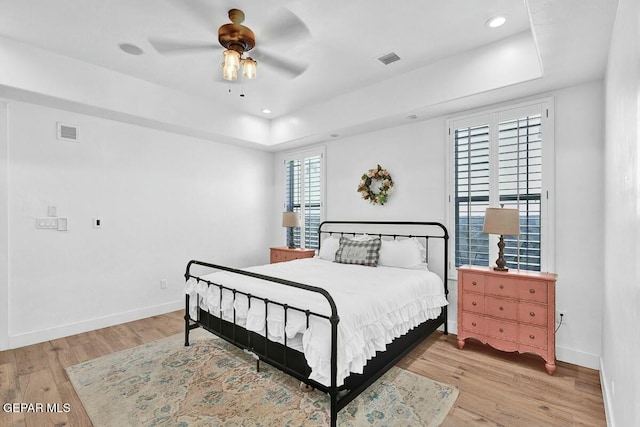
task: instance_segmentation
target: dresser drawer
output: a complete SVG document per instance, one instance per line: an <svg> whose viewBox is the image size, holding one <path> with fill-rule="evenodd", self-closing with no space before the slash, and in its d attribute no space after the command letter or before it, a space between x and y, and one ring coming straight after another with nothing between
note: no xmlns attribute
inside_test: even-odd
<svg viewBox="0 0 640 427"><path fill-rule="evenodd" d="M485 335L485 330L486 322L484 317L472 313L464 312L462 314L462 329L466 331L478 334Z"/></svg>
<svg viewBox="0 0 640 427"><path fill-rule="evenodd" d="M485 313L485 300L484 296L480 294L470 293L465 292L462 307L464 312L465 311L479 313Z"/></svg>
<svg viewBox="0 0 640 427"><path fill-rule="evenodd" d="M486 296L485 299L485 304L486 314L494 317L513 320L517 320L518 316L518 303L514 300L510 300L496 297Z"/></svg>
<svg viewBox="0 0 640 427"><path fill-rule="evenodd" d="M469 291L474 292L483 293L485 289L485 276L481 274L465 273L462 277L462 289L465 291Z"/></svg>
<svg viewBox="0 0 640 427"><path fill-rule="evenodd" d="M505 297L509 297L515 299L518 297L518 293L517 280L507 276L503 278L501 277L490 277L485 285L485 293L493 295Z"/></svg>
<svg viewBox="0 0 640 427"><path fill-rule="evenodd" d="M547 347L547 329L538 328L533 326L521 325L519 330L518 341L520 344L546 349Z"/></svg>
<svg viewBox="0 0 640 427"><path fill-rule="evenodd" d="M292 255L290 253L283 251L276 250L272 250L271 253L271 263L281 262L288 261L294 259Z"/></svg>
<svg viewBox="0 0 640 427"><path fill-rule="evenodd" d="M538 325L546 327L548 324L548 320L547 316L548 310L547 306L543 306L534 304L525 303L521 302L518 306L518 320L522 322Z"/></svg>
<svg viewBox="0 0 640 427"><path fill-rule="evenodd" d="M540 303L547 304L548 300L548 286L547 282L541 281L522 281L519 283L518 290L519 294L518 295L521 300L536 302Z"/></svg>
<svg viewBox="0 0 640 427"><path fill-rule="evenodd" d="M516 323L509 322L492 319L487 319L486 334L491 337L499 338L499 339L508 341L517 342L518 338L518 324Z"/></svg>

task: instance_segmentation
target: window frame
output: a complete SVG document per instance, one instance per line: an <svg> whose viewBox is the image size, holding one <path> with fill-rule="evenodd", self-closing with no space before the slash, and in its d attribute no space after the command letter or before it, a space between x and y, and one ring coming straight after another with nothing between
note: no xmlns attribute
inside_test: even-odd
<svg viewBox="0 0 640 427"><path fill-rule="evenodd" d="M317 147L311 149L287 152L283 153L281 165L280 182L279 188L280 188L282 212L287 211L287 199L286 195L287 181L287 162L299 160L303 165L306 158L320 156L320 216L319 221L321 222L325 219L326 181L326 162L325 147ZM304 213L301 217L300 237L299 248L306 248L306 239L308 232L304 219ZM285 230L283 235L286 243L287 239L287 231ZM304 191L304 178L301 182L302 191Z"/></svg>
<svg viewBox="0 0 640 427"><path fill-rule="evenodd" d="M449 277L456 277L456 226L455 185L456 181L455 172L455 130L463 127L487 124L489 126L490 158L495 163L498 153L499 123L528 114L535 114L535 110L541 114L542 138L542 186L540 220L541 232L541 246L540 271L555 271L555 160L554 97L549 97L516 104L504 104L486 109L476 110L451 117L446 120L445 128L447 145L446 178L447 197L446 201L447 211L447 222L451 239L449 259ZM499 207L499 184L498 179L499 167L490 167L490 207ZM497 243L499 236L489 235L489 266L493 265L498 255Z"/></svg>

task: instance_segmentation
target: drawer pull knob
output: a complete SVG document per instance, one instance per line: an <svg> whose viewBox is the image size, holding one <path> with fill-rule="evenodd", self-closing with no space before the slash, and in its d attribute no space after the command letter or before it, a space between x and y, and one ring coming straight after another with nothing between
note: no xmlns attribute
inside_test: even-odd
<svg viewBox="0 0 640 427"><path fill-rule="evenodd" d="M500 328L499 331L501 333L505 332L504 331L503 328Z"/></svg>
<svg viewBox="0 0 640 427"><path fill-rule="evenodd" d="M475 326L473 327L477 326L476 322L472 322L472 326Z"/></svg>
<svg viewBox="0 0 640 427"><path fill-rule="evenodd" d="M534 338L535 340L535 336L533 335L529 335L529 338L533 340Z"/></svg>
<svg viewBox="0 0 640 427"><path fill-rule="evenodd" d="M499 308L500 311L503 311L504 309L501 305Z"/></svg>
<svg viewBox="0 0 640 427"><path fill-rule="evenodd" d="M533 294L535 293L535 289L530 289L530 293Z"/></svg>
<svg viewBox="0 0 640 427"><path fill-rule="evenodd" d="M477 282L476 281L472 281L472 285L475 286L477 285Z"/></svg>
<svg viewBox="0 0 640 427"><path fill-rule="evenodd" d="M533 317L535 317L535 312L530 312L530 316Z"/></svg>
<svg viewBox="0 0 640 427"><path fill-rule="evenodd" d="M504 289L504 285L501 284L499 287L500 289Z"/></svg>
<svg viewBox="0 0 640 427"><path fill-rule="evenodd" d="M472 301L472 305L475 306L478 304L474 301Z"/></svg>

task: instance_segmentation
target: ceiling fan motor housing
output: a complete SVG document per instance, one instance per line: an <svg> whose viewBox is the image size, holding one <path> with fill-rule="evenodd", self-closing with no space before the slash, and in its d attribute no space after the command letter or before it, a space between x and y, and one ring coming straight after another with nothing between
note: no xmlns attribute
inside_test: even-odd
<svg viewBox="0 0 640 427"><path fill-rule="evenodd" d="M231 9L229 12L229 17L232 23L223 25L218 29L218 40L221 45L228 49L237 51L241 54L254 48L255 44L255 35L251 29L241 24L244 20L244 13L237 9Z"/></svg>

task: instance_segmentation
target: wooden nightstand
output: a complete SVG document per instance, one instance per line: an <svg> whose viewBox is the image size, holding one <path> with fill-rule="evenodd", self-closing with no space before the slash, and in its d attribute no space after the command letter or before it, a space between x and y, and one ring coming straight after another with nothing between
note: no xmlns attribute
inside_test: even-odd
<svg viewBox="0 0 640 427"><path fill-rule="evenodd" d="M270 263L274 263L294 260L304 258L312 258L315 254L315 249L299 248L289 248L284 246L282 247L274 247L270 248Z"/></svg>
<svg viewBox="0 0 640 427"><path fill-rule="evenodd" d="M534 353L542 357L546 362L545 367L550 375L555 371L555 292L556 274L520 271L498 272L489 267L463 266L458 269L458 346L462 350L466 338L475 338L500 350Z"/></svg>

